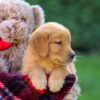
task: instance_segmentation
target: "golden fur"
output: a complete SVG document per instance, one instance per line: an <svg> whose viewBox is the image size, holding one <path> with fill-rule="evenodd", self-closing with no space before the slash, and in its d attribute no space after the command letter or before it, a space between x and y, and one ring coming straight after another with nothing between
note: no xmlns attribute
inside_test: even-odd
<svg viewBox="0 0 100 100"><path fill-rule="evenodd" d="M41 26L33 32L33 33L30 37L27 49L26 50L23 60L23 65L22 70L21 68L22 73L29 75L30 78L35 87L39 89L45 89L47 85L48 84L50 91L55 92L59 91L62 87L64 83L64 81L66 77L69 73L76 73L75 68L73 63L73 59L70 58L70 54L74 54L74 52L71 47L71 38L70 31L62 25L59 24L54 22L50 22ZM47 83L46 74L49 74L50 76Z"/></svg>

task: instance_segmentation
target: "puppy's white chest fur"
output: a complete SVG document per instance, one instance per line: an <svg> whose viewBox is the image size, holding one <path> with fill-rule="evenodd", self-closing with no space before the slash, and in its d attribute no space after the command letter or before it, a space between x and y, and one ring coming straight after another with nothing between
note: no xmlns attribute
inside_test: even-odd
<svg viewBox="0 0 100 100"><path fill-rule="evenodd" d="M52 72L53 70L59 66L55 64L50 61L51 60L46 59L44 61L43 59L40 63L39 61L40 66L44 69L47 74L53 73Z"/></svg>

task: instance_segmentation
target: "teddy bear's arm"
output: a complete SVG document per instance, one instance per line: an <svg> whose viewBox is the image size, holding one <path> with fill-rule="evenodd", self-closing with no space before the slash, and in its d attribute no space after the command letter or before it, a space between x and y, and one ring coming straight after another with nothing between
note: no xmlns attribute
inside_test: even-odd
<svg viewBox="0 0 100 100"><path fill-rule="evenodd" d="M7 61L4 59L0 58L0 72L8 72L9 70L9 69L7 65Z"/></svg>

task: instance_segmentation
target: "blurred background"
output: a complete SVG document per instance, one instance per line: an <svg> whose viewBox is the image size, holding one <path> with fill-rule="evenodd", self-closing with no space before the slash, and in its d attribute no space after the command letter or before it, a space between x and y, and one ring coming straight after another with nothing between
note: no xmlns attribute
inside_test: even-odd
<svg viewBox="0 0 100 100"><path fill-rule="evenodd" d="M100 0L25 0L31 4L39 4L44 10L46 16L46 22L51 21L59 22L60 23L64 25L68 28L70 29L72 36L72 46L75 51L76 51L77 55L76 65L78 73L79 79L79 83L80 85L82 90L81 95L78 100L100 100Z"/></svg>

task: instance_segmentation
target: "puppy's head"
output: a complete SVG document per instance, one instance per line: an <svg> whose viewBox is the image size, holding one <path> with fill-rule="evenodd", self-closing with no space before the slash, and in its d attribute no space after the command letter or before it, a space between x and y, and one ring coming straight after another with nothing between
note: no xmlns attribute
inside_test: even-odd
<svg viewBox="0 0 100 100"><path fill-rule="evenodd" d="M47 23L41 26L36 30L34 31L29 40L29 44L31 48L32 46L33 51L35 51L40 58L43 57L41 58L45 58L45 57L52 61L53 62L57 64L60 64L69 62L73 61L74 57L75 57L75 53L74 52L71 48L71 38L69 30L63 26L57 23L53 22L48 22L50 23Z"/></svg>

